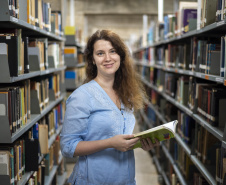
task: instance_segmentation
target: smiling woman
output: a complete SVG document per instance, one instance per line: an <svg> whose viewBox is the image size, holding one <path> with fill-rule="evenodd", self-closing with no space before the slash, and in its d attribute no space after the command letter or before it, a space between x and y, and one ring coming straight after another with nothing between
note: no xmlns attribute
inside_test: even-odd
<svg viewBox="0 0 226 185"><path fill-rule="evenodd" d="M120 65L119 69L115 73L113 81L113 88L119 97L119 98L127 108L136 110L143 107L144 97L146 97L143 86L135 70L134 71L133 61L127 47L120 37L115 33L109 30L99 30L92 35L88 41L87 46L85 52L87 63L87 70L86 72L87 76L86 83L96 78L100 74L96 74L100 71L97 69L97 65L94 65L95 61L95 54L96 47L94 47L100 44L104 44L103 45L108 43L109 49L112 47L112 52L117 54L120 58ZM108 59L106 53L99 54L105 56L105 59ZM101 42L98 44L98 41L103 41Z"/></svg>
<svg viewBox="0 0 226 185"><path fill-rule="evenodd" d="M85 52L87 63L87 76L86 83L81 86L71 94L66 103L66 109L65 118L61 135L61 150L63 155L67 157L79 156L79 159L68 181L74 185L97 185L101 184L116 185L135 185L135 166L134 153L132 149L139 139L132 135L135 124L134 110L142 108L145 95L143 86L135 72L133 66L133 62L127 48L118 35L108 30L102 30L96 32L89 38ZM153 146L150 139L146 139L141 142L143 150L150 150Z"/></svg>
<svg viewBox="0 0 226 185"><path fill-rule="evenodd" d="M117 71L120 65L120 57L113 47L111 43L111 42L103 40L98 40L94 45L93 60L93 64L97 66L97 70L98 74L97 75L96 80L101 76L103 76L107 78L111 78L114 79L116 71Z"/></svg>

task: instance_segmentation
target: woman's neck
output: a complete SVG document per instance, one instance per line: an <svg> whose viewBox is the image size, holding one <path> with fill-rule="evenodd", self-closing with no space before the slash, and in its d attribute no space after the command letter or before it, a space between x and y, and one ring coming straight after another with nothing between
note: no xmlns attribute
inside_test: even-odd
<svg viewBox="0 0 226 185"><path fill-rule="evenodd" d="M94 80L104 89L108 89L109 90L113 89L114 79L112 78L104 78L97 76Z"/></svg>

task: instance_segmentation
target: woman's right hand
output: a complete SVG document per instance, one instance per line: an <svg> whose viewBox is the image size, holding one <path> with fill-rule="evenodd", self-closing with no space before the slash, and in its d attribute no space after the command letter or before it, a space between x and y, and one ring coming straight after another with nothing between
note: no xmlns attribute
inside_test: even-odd
<svg viewBox="0 0 226 185"><path fill-rule="evenodd" d="M137 142L140 138L134 138L134 135L116 135L116 136L109 138L111 147L116 149L117 150L124 152L130 150Z"/></svg>

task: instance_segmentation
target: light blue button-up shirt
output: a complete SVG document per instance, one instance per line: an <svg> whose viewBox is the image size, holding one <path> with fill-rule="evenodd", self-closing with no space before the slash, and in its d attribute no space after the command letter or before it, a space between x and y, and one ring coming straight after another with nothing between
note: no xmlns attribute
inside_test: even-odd
<svg viewBox="0 0 226 185"><path fill-rule="evenodd" d="M135 123L135 118L132 111L125 110L121 111L118 108L103 89L96 81L93 80L81 86L73 92L67 100L65 117L63 127L61 134L61 150L64 157L73 157L74 152L78 143L81 141L103 140L120 134L132 134ZM89 155L80 156L68 181L73 185L135 185L135 167L134 154L133 150L122 152L113 148L109 148ZM121 106L123 108L122 103Z"/></svg>

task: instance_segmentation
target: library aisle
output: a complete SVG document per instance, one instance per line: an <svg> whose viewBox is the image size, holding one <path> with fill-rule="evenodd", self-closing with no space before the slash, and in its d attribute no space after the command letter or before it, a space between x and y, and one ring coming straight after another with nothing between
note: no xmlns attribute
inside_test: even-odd
<svg viewBox="0 0 226 185"><path fill-rule="evenodd" d="M136 149L135 152L136 170L136 179L137 185L151 185L149 184L155 185L159 185L158 180L158 174L154 164L152 163L152 159L148 152L144 151L141 149ZM72 172L74 165L74 163L67 163L67 177L69 177ZM139 131L139 127L137 123L134 129L134 133L140 132Z"/></svg>

